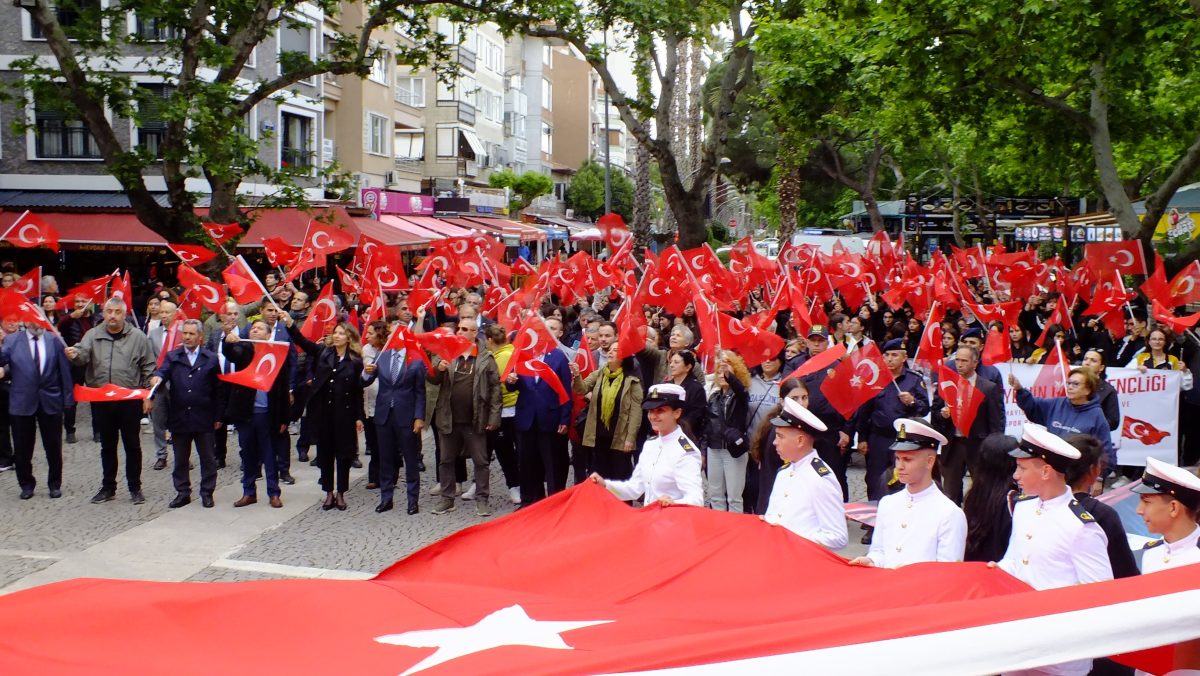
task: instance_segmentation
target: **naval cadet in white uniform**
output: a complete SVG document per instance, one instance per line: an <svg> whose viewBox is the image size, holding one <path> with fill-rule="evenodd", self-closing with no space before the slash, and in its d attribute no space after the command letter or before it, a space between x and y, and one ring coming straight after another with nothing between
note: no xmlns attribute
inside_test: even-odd
<svg viewBox="0 0 1200 676"><path fill-rule="evenodd" d="M620 499L630 501L644 495L645 505L656 502L665 507L674 504L703 506L701 456L696 444L685 435L679 424L686 398L686 391L681 386L669 383L653 385L642 405L656 435L647 439L630 478L624 481L608 480L595 473L590 476L591 480L606 488Z"/></svg>
<svg viewBox="0 0 1200 676"><path fill-rule="evenodd" d="M775 428L775 449L785 464L777 473L765 514L761 518L769 524L782 526L802 537L831 549L840 549L848 544L848 536L842 490L837 478L814 449L814 435L827 431L826 425L798 402L791 399L784 399L782 409L777 417L769 421Z"/></svg>
<svg viewBox="0 0 1200 676"><path fill-rule="evenodd" d="M905 490L885 496L879 501L873 541L867 554L851 560L851 565L893 568L920 562L961 562L964 556L967 524L963 510L943 494L933 480L933 472L941 446L947 443L946 437L923 422L899 417L893 424L896 434L890 449L895 452L894 468L899 481L905 485Z"/></svg>
<svg viewBox="0 0 1200 676"><path fill-rule="evenodd" d="M1016 458L1017 466L1014 476L1023 493L1013 504L1012 529L1006 553L996 566L1038 590L1050 589L1114 579L1107 549L1107 537L1092 515L1076 500L1066 482L1066 473L1069 466L1080 458L1080 452L1065 440L1051 433L1041 425L1025 423L1019 446L1009 453ZM1083 676L1091 671L1092 659L1086 659L1006 673L1011 674L1042 674L1058 676Z"/></svg>
<svg viewBox="0 0 1200 676"><path fill-rule="evenodd" d="M1150 531L1164 536L1146 544L1143 549L1141 572L1148 573L1189 564L1200 563L1200 528L1197 524L1197 516L1200 511L1200 478L1188 470L1148 457L1141 484L1131 490L1141 494L1137 514L1142 517Z"/></svg>

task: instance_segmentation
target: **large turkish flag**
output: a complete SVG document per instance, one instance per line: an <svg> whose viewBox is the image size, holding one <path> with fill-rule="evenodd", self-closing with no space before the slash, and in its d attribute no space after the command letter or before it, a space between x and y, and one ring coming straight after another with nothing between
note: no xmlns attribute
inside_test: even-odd
<svg viewBox="0 0 1200 676"><path fill-rule="evenodd" d="M0 674L137 673L161 674L326 673L331 669L350 674L589 674L670 669L672 673L845 673L984 674L1155 646L1200 636L1200 593L1195 569L1179 568L1137 578L1040 592L983 563L927 563L894 570L850 567L841 557L757 517L685 506L630 508L596 485L587 482L506 517L468 528L398 562L371 581L300 580L235 583L172 583L79 579L0 596ZM1142 655L1161 659L1167 650Z"/></svg>

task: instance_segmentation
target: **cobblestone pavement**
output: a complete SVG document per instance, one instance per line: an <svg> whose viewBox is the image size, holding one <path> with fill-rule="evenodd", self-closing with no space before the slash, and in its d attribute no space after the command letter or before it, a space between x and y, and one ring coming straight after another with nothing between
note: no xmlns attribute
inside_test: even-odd
<svg viewBox="0 0 1200 676"><path fill-rule="evenodd" d="M194 581L234 581L346 575L367 577L421 548L463 528L514 512L498 463L491 464L491 517L476 516L474 502L458 499L456 511L441 516L430 513L437 498L429 494L434 485L433 440L428 430L422 442L427 472L422 473L419 515L406 515L402 485L397 491L396 509L380 515L374 512L379 492L366 490L366 470L353 470L348 511L321 511L317 468L296 461L293 450L292 471L299 484L282 488L290 516L250 533L245 540L224 551L216 551L207 561L183 572L147 576ZM239 495L236 438L230 437L229 467L218 472L218 509L181 514L199 506L197 502L180 510L168 510L167 505L174 495L169 470L153 471L153 438L149 426L143 426L143 490L148 501L142 506L132 505L122 483L116 500L96 506L88 502L100 484L99 446L83 433L78 444L64 446L63 499L49 500L45 483L45 460L35 457L35 473L40 481L34 499L21 502L14 472L0 473L0 510L5 516L5 528L0 529L0 589L91 548L101 549L146 528L170 513L172 528L222 528L223 514L261 518L282 512L269 510L262 504L240 510L224 509L221 501ZM851 500L863 500L861 460L851 471ZM840 553L852 557L866 549L857 543L861 532L853 522L850 529L851 545ZM86 411L80 409L79 431L91 430ZM198 469L192 471L195 498ZM122 555L137 557L135 550ZM118 481L123 482L123 464Z"/></svg>

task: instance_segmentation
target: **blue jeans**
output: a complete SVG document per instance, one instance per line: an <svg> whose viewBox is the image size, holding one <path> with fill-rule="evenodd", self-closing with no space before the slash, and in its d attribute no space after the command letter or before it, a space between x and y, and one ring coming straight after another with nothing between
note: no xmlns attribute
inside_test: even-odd
<svg viewBox="0 0 1200 676"><path fill-rule="evenodd" d="M239 440L243 453L243 475L242 482L244 496L256 496L255 478L261 466L265 479L268 496L274 497L281 494L276 463L276 452L279 434L273 434L270 428L269 415L266 411L260 412L256 411L249 420L237 425Z"/></svg>

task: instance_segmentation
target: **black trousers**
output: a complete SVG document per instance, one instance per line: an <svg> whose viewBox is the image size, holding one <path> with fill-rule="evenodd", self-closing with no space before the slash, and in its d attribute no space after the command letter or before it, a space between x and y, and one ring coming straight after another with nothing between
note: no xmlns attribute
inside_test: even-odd
<svg viewBox="0 0 1200 676"><path fill-rule="evenodd" d="M11 433L9 406L9 388L5 384L0 390L0 466L14 465L14 451Z"/></svg>
<svg viewBox="0 0 1200 676"><path fill-rule="evenodd" d="M885 435L872 432L867 436L868 452L866 459L866 472L864 478L869 500L877 501L887 494L888 479L894 467L895 452L890 449L891 444L895 441L895 434L889 434Z"/></svg>
<svg viewBox="0 0 1200 676"><path fill-rule="evenodd" d="M37 431L40 427L42 442L47 460L48 470L47 481L49 489L61 489L62 473L63 414L46 414L39 410L36 414L28 416L12 416L11 421L14 442L16 472L19 486L23 489L33 490L36 485L32 467L32 461Z"/></svg>
<svg viewBox="0 0 1200 676"><path fill-rule="evenodd" d="M518 433L518 446L521 481L521 491L522 505L528 505L565 489L566 480L569 469L569 462L566 436L555 431L543 431L533 429Z"/></svg>
<svg viewBox="0 0 1200 676"><path fill-rule="evenodd" d="M516 440L515 417L502 417L499 429L487 432L487 438L489 450L498 460L505 479L506 487L511 488L520 486L520 470L519 458L516 448Z"/></svg>
<svg viewBox="0 0 1200 676"><path fill-rule="evenodd" d="M101 438L102 488L115 492L118 466L117 445L119 439L124 445L126 465L125 470L127 485L131 492L141 490L142 454L140 441L142 410L142 401L123 401L119 402L92 402L93 415L98 419Z"/></svg>
<svg viewBox="0 0 1200 676"><path fill-rule="evenodd" d="M191 450L194 444L199 456L200 466L200 496L211 496L215 489L217 473L216 462L214 455L214 446L215 436L213 431L197 433L172 432L173 460L174 464L172 475L174 487L178 495L191 497L191 490L189 465Z"/></svg>
<svg viewBox="0 0 1200 676"><path fill-rule="evenodd" d="M213 455L218 465L224 465L227 459L228 439L228 424L222 424L220 428L214 431L214 440Z"/></svg>
<svg viewBox="0 0 1200 676"><path fill-rule="evenodd" d="M352 444L340 444L333 420L324 422L319 431L314 434L317 447L317 459L320 472L320 487L326 492L336 491L344 494L348 489L350 471L352 463L358 452L356 436ZM279 453L275 455L278 462Z"/></svg>
<svg viewBox="0 0 1200 676"><path fill-rule="evenodd" d="M847 477L846 457L837 445L839 431L833 431L814 436L814 447L819 456L832 471L837 478L843 492L844 501L848 500L849 493ZM763 452L774 452L773 448Z"/></svg>
<svg viewBox="0 0 1200 676"><path fill-rule="evenodd" d="M963 479L968 469L973 466L977 458L981 440L974 440L963 437L952 437L949 444L943 447L939 460L939 464L942 477L942 490L944 494L958 505L962 505L963 495Z"/></svg>

